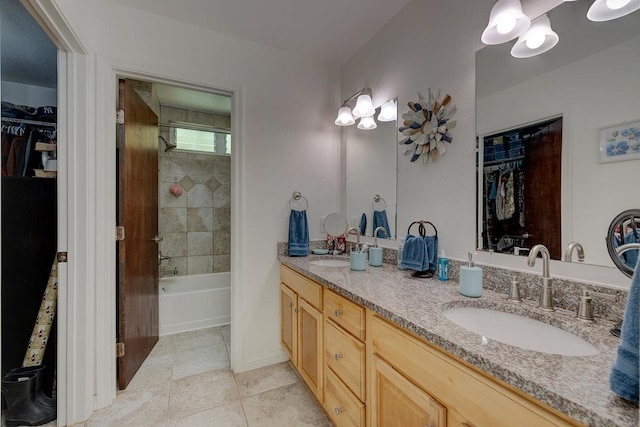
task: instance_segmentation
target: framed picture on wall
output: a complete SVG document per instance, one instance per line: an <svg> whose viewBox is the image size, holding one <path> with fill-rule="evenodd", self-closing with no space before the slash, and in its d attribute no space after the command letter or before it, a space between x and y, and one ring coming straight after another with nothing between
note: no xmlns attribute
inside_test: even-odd
<svg viewBox="0 0 640 427"><path fill-rule="evenodd" d="M614 162L628 160L640 159L640 121L628 122L613 126L598 129L598 148L599 152L598 159L598 163Z"/></svg>

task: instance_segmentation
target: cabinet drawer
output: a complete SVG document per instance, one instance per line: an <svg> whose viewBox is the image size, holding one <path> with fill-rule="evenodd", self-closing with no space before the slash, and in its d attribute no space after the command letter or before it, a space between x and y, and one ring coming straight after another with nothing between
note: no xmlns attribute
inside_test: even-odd
<svg viewBox="0 0 640 427"><path fill-rule="evenodd" d="M388 362L404 376L436 398L470 425L500 427L513 427L513 420L518 420L518 426L538 427L557 426L582 426L579 423L540 403L513 390L447 354L369 312L367 328L371 337L372 351Z"/></svg>
<svg viewBox="0 0 640 427"><path fill-rule="evenodd" d="M324 303L324 313L326 318L329 318L360 340L364 341L365 337L365 309L353 302L325 288Z"/></svg>
<svg viewBox="0 0 640 427"><path fill-rule="evenodd" d="M332 422L336 427L351 426L365 426L365 407L351 391L345 386L334 372L330 369L326 369L325 374L325 397L324 406Z"/></svg>
<svg viewBox="0 0 640 427"><path fill-rule="evenodd" d="M365 345L361 342L342 330L330 320L325 320L325 364L332 369L342 380L351 391L361 400L365 401Z"/></svg>
<svg viewBox="0 0 640 427"><path fill-rule="evenodd" d="M311 305L322 312L322 286L319 284L307 278L287 267L281 264L280 269L280 280L299 295L299 297L304 299Z"/></svg>

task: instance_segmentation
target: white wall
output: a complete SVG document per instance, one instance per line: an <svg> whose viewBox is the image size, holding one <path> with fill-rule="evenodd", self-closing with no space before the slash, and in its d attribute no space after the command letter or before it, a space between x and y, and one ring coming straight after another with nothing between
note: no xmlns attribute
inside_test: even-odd
<svg viewBox="0 0 640 427"><path fill-rule="evenodd" d="M440 1L434 0L413 0L397 15L342 68L341 92L345 97L366 85L372 88L375 105L397 95L399 116L407 110L406 103L416 99L416 92L426 93L428 88L441 89L451 95L457 107L457 126L451 131L453 142L438 162L425 165L410 162L399 152L398 185L398 229L402 230L413 221L420 218L431 221L438 227L440 248L445 249L448 256L465 260L467 251L475 247L476 220L475 149L475 52L482 47L480 36L488 20L493 1L487 0L472 2L461 0ZM629 280L614 268L574 265L568 263L552 262L552 275L620 286L629 286ZM522 258L497 254L482 253L476 258L479 262L521 270L538 272L539 268L529 269ZM598 235L604 235L606 227Z"/></svg>
<svg viewBox="0 0 640 427"><path fill-rule="evenodd" d="M54 88L50 88L7 81L2 81L1 85L2 101L20 105L26 105L31 107L50 106L57 106L57 90Z"/></svg>
<svg viewBox="0 0 640 427"><path fill-rule="evenodd" d="M235 188L240 190L242 212L232 212L233 224L241 229L239 256L234 262L236 267L242 310L233 321L241 321L244 346L243 354L234 356L237 371L283 360L279 341L279 274L275 251L276 243L287 239L288 202L293 190L300 190L309 201L310 238L321 238L319 217L339 209L339 132L333 124L334 107L339 103L338 69L257 44L209 31L106 1L100 1L97 5L93 44L98 55L117 68L134 68L142 73L167 76L173 79L232 89L241 87L241 113L233 119L240 119L240 135L234 135L238 155L241 179ZM113 22L118 22L118 31L114 31Z"/></svg>
<svg viewBox="0 0 640 427"><path fill-rule="evenodd" d="M640 36L583 59L482 99L478 102L478 122L483 126L477 130L484 134L547 117L550 111L564 112L563 129L565 136L563 143L569 146L569 175L564 177L562 196L571 207L571 212L563 212L563 233L567 231L568 239L562 239L565 247L571 239L580 242L585 250L586 262L614 267L603 239L610 223L616 215L624 210L638 207L638 201L627 183L634 182L640 169L640 160L598 164L597 135L598 128L611 126L626 121L637 121L639 117L637 107L640 96L640 86L637 82L640 68ZM607 84L598 84L605 75L609 76ZM510 107L518 104L517 110Z"/></svg>

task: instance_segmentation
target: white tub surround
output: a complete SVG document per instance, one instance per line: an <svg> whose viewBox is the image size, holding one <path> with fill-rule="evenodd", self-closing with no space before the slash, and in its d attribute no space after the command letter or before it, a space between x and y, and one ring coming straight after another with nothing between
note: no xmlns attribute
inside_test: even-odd
<svg viewBox="0 0 640 427"><path fill-rule="evenodd" d="M230 312L231 305L230 298L230 272L205 274L186 276L174 276L161 278L159 282L160 290L159 302L160 306L160 336L198 329L229 324L231 319Z"/></svg>

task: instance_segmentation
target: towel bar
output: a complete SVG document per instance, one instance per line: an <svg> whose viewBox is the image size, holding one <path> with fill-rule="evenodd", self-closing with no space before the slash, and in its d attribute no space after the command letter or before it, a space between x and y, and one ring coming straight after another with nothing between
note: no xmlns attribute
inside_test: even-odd
<svg viewBox="0 0 640 427"><path fill-rule="evenodd" d="M289 201L289 209L293 209L291 204L293 200L298 201L301 199L304 199L305 205L304 210L308 209L309 204L307 199L302 193L298 191L294 191L292 194L291 198Z"/></svg>
<svg viewBox="0 0 640 427"><path fill-rule="evenodd" d="M383 198L378 194L376 194L373 198L374 202L373 205L374 211L375 209L375 204L378 203L382 202L384 206L385 211L387 207L385 199Z"/></svg>
<svg viewBox="0 0 640 427"><path fill-rule="evenodd" d="M435 232L435 236L437 237L438 233L436 227L431 222L424 220L419 220L411 223L408 228L408 232L406 233L410 234L411 227L416 224L419 224L419 234L422 238L426 236L426 230L423 224L427 224L431 225Z"/></svg>

